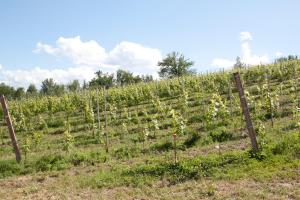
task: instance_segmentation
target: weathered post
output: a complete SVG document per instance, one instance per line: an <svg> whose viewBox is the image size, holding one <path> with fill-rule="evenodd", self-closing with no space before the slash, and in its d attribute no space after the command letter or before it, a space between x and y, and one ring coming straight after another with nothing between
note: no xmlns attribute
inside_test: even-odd
<svg viewBox="0 0 300 200"><path fill-rule="evenodd" d="M252 122L248 106L246 98L244 94L244 90L240 79L240 75L239 72L235 72L234 75L235 80L236 84L240 99L242 109L246 122L246 124L249 136L251 140L253 150L256 151L258 151L258 146L257 142L254 128Z"/></svg>
<svg viewBox="0 0 300 200"><path fill-rule="evenodd" d="M274 117L272 105L272 98L269 87L269 83L268 70L265 74L266 84L267 85L268 99L269 103L268 101L270 107L270 111L271 123L272 127L274 127Z"/></svg>
<svg viewBox="0 0 300 200"><path fill-rule="evenodd" d="M98 126L98 133L100 133L101 126L100 117L99 101L99 90L97 87L97 112Z"/></svg>
<svg viewBox="0 0 300 200"><path fill-rule="evenodd" d="M108 154L108 138L107 123L107 90L105 86L104 89L104 97L105 113L105 137L106 143L105 141L106 145L106 151Z"/></svg>
<svg viewBox="0 0 300 200"><path fill-rule="evenodd" d="M177 162L177 134L175 133L173 134L174 148L174 164L178 163Z"/></svg>
<svg viewBox="0 0 300 200"><path fill-rule="evenodd" d="M20 150L18 145L17 140L11 119L8 108L6 100L3 94L2 96L1 94L0 99L0 100L4 115L6 123L8 127L10 136L14 150L16 158L16 161L19 162L21 161L21 155Z"/></svg>

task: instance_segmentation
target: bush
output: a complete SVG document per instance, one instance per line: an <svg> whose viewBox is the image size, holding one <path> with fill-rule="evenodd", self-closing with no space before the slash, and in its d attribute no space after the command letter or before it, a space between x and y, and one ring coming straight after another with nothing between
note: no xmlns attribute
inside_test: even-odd
<svg viewBox="0 0 300 200"><path fill-rule="evenodd" d="M114 156L118 159L122 159L126 158L127 159L135 157L139 154L139 150L135 147L130 147L132 148L127 147L124 147L120 148L116 150L115 149Z"/></svg>
<svg viewBox="0 0 300 200"><path fill-rule="evenodd" d="M35 166L37 171L48 171L57 170L61 170L65 169L69 167L68 161L61 155L44 155L46 156L42 156L39 160L36 161Z"/></svg>
<svg viewBox="0 0 300 200"><path fill-rule="evenodd" d="M300 138L299 138L298 134L292 134L290 135L285 135L282 140L277 143L272 149L272 153L276 155L278 154L282 155L283 154L293 154L297 156L298 152L297 154L296 150L299 149Z"/></svg>
<svg viewBox="0 0 300 200"><path fill-rule="evenodd" d="M22 166L15 161L11 160L2 160L4 161L0 161L0 178L3 178L9 176L16 175L20 174L20 173L22 170Z"/></svg>
<svg viewBox="0 0 300 200"><path fill-rule="evenodd" d="M76 154L72 154L70 157L70 160L73 165L76 166L77 166L84 162L88 159L86 154L82 153L74 153Z"/></svg>
<svg viewBox="0 0 300 200"><path fill-rule="evenodd" d="M166 142L160 143L152 145L150 148L152 150L160 152L172 150L170 149L173 149L173 145L172 142L168 141Z"/></svg>
<svg viewBox="0 0 300 200"><path fill-rule="evenodd" d="M66 124L64 124L64 120L62 119L61 119L57 118L59 119L54 120L56 119L49 120L47 125L49 126L47 127L55 128L62 127Z"/></svg>
<svg viewBox="0 0 300 200"><path fill-rule="evenodd" d="M232 133L228 131L225 127L220 127L214 130L209 134L213 141L216 142L222 142L227 141L232 139L233 135Z"/></svg>
<svg viewBox="0 0 300 200"><path fill-rule="evenodd" d="M191 116L188 120L188 124L199 122L203 122L204 117L201 115L195 115Z"/></svg>
<svg viewBox="0 0 300 200"><path fill-rule="evenodd" d="M200 139L201 138L199 134L196 132L192 132L191 136L183 143L185 147L186 146L188 148L189 148L196 145L196 144Z"/></svg>

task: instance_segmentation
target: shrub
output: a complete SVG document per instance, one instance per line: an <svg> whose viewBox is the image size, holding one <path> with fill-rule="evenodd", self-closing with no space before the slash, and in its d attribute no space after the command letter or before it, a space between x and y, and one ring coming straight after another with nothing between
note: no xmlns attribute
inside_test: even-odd
<svg viewBox="0 0 300 200"><path fill-rule="evenodd" d="M70 156L70 160L73 165L76 166L77 166L84 162L88 159L87 155L83 153L78 153L80 152L73 154Z"/></svg>
<svg viewBox="0 0 300 200"><path fill-rule="evenodd" d="M9 176L20 174L21 170L22 170L22 166L15 161L11 160L2 160L4 161L0 161L0 178L3 178Z"/></svg>
<svg viewBox="0 0 300 200"><path fill-rule="evenodd" d="M213 141L216 142L222 142L227 141L232 139L233 135L232 133L228 131L225 127L220 127L214 130L209 134Z"/></svg>
<svg viewBox="0 0 300 200"><path fill-rule="evenodd" d="M196 132L192 132L192 133L189 138L188 137L184 143L183 142L184 146L187 146L185 147L189 148L196 145L196 144L200 139L201 138L199 134Z"/></svg>
<svg viewBox="0 0 300 200"><path fill-rule="evenodd" d="M130 147L132 148L127 147L124 147L120 148L116 150L115 149L114 156L119 159L124 159L124 158L128 159L134 157L135 157L139 154L139 150L135 147Z"/></svg>
<svg viewBox="0 0 300 200"><path fill-rule="evenodd" d="M166 142L160 143L152 145L150 148L152 150L161 152L165 151L169 151L169 150L173 149L173 145L172 142L168 141Z"/></svg>
<svg viewBox="0 0 300 200"><path fill-rule="evenodd" d="M36 161L35 166L37 171L48 171L57 170L61 170L65 169L69 167L68 161L61 155L45 155L40 158L40 159Z"/></svg>

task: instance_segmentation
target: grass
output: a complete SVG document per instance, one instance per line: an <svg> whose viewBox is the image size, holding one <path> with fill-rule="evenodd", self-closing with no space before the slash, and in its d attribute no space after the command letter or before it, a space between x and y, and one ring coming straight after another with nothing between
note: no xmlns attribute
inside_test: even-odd
<svg viewBox="0 0 300 200"><path fill-rule="evenodd" d="M292 103L289 93L290 86L285 86L280 99L281 108L275 118L275 124L272 128L270 121L263 112L260 116L253 116L255 128L261 123L265 126L266 134L265 138L258 136L260 144L264 143L263 147L259 153L253 153L250 149L250 139L242 135L245 130L239 107L232 107L231 116L226 119L217 119L208 127L205 120L205 111L210 101L212 90L204 94L200 102L198 98L199 92L191 92L187 109L185 115L187 126L183 134L178 135L177 148L179 162L174 165L173 154L174 147L172 138L173 130L170 116L160 116L158 120L160 130L155 131L155 138L150 126L151 122L150 118L155 115L155 110L151 104L144 102L137 106L128 107L130 111L138 111L139 118L141 123L137 125L137 117L127 124L129 133L124 134L121 122L128 122L123 112L117 113L119 121L114 124L109 116L108 123L109 152L105 151L105 137L95 138L87 127L79 110L70 117L71 133L75 140L69 153L63 151L64 137L64 119L66 115L62 112L56 113L49 123L47 131L40 127L35 131L43 133L39 145L32 145L28 154L28 159L20 164L15 163L8 136L1 136L0 157L0 187L5 189L0 191L0 199L5 199L5 193L13 193L12 198L23 198L36 199L38 195L41 199L55 197L59 199L96 199L100 196L104 199L226 199L297 199L300 195L299 186L300 168L300 149L299 126L296 120L291 118L291 109ZM180 93L161 98L161 102L173 108L179 107ZM149 125L150 135L143 144L138 138L145 125ZM21 146L26 137L34 138L32 133L16 132ZM246 87L255 94L257 83L247 82ZM270 90L274 90L279 84L278 80L271 80ZM229 107L228 95L224 93L221 97ZM104 124L103 111L101 117L101 123ZM147 118L143 110L149 110ZM239 103L235 93L234 100Z"/></svg>

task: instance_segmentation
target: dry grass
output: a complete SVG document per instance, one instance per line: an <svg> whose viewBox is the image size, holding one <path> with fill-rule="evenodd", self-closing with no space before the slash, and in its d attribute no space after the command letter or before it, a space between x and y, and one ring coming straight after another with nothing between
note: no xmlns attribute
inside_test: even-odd
<svg viewBox="0 0 300 200"><path fill-rule="evenodd" d="M109 200L116 199L168 199L172 200L189 199L274 199L289 199L296 200L300 199L300 169L293 169L294 176L283 177L278 175L271 180L256 180L247 178L242 180L216 180L204 179L196 181L189 181L171 186L166 182L160 181L151 186L129 187L121 187L98 189L94 189L87 187L81 188L80 181L93 172L96 168L88 168L80 167L75 170L71 170L62 172L42 173L34 175L16 177L0 180L0 199L73 199L105 199Z"/></svg>

